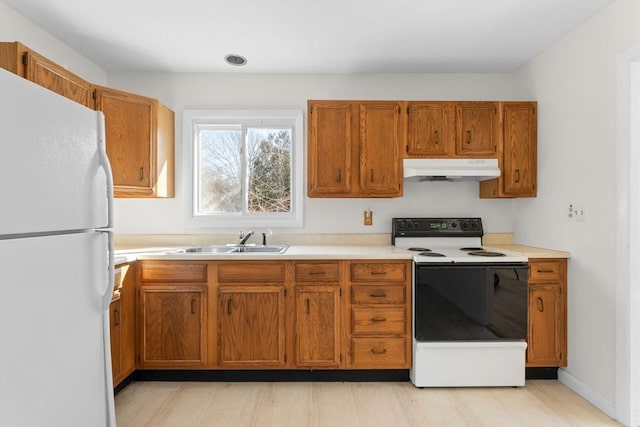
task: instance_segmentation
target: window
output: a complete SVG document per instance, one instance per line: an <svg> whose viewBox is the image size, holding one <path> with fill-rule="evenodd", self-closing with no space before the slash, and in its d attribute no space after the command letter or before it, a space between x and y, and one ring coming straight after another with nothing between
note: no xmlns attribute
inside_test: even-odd
<svg viewBox="0 0 640 427"><path fill-rule="evenodd" d="M302 165L302 112L287 110L245 111L188 110L184 112L185 174L189 196L187 225L202 227L225 227L232 226L255 227L302 227L303 178Z"/></svg>

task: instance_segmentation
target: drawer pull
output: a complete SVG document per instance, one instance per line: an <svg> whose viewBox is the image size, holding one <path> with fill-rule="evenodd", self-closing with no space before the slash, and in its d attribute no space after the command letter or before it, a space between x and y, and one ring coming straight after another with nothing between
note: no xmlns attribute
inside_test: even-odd
<svg viewBox="0 0 640 427"><path fill-rule="evenodd" d="M387 350L386 348L380 350L373 348L371 349L371 353L378 355L386 354Z"/></svg>
<svg viewBox="0 0 640 427"><path fill-rule="evenodd" d="M385 271L373 271L369 274L374 275L385 275L388 273Z"/></svg>
<svg viewBox="0 0 640 427"><path fill-rule="evenodd" d="M541 297L537 297L538 305L538 309L540 312L544 312L544 302L542 298Z"/></svg>
<svg viewBox="0 0 640 427"><path fill-rule="evenodd" d="M384 292L375 292L370 294L369 293L370 297L377 298L382 298L386 297L386 293Z"/></svg>
<svg viewBox="0 0 640 427"><path fill-rule="evenodd" d="M537 272L540 273L552 273L555 271L551 269L546 269L542 270L538 269Z"/></svg>
<svg viewBox="0 0 640 427"><path fill-rule="evenodd" d="M374 322L382 322L386 321L386 318L384 317L375 317L371 318L371 321Z"/></svg>
<svg viewBox="0 0 640 427"><path fill-rule="evenodd" d="M308 274L313 275L324 275L327 273L324 271L312 271Z"/></svg>

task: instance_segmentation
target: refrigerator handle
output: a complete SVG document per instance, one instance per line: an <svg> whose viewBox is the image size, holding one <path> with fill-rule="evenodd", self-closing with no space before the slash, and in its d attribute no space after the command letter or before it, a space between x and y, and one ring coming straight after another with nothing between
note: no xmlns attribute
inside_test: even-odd
<svg viewBox="0 0 640 427"><path fill-rule="evenodd" d="M104 229L95 229L96 232L107 234L108 254L108 280L106 288L102 298L103 328L103 344L105 351L104 357L105 379L105 384L107 385L106 396L106 418L107 422L106 427L116 427L115 405L113 389L112 374L111 355L110 350L111 346L110 335L110 316L109 307L113 294L115 282L114 240L112 231Z"/></svg>
<svg viewBox="0 0 640 427"><path fill-rule="evenodd" d="M103 112L98 112L98 121L97 125L98 131L98 144L99 164L104 170L106 176L107 194L107 208L108 220L106 228L113 228L113 186L114 188L112 170L107 154L106 149L105 118Z"/></svg>
<svg viewBox="0 0 640 427"><path fill-rule="evenodd" d="M108 282L103 295L102 304L102 308L103 312L108 311L114 291L115 271L114 248L114 244L113 231L108 230L95 229L96 232L104 233L107 235L108 243Z"/></svg>

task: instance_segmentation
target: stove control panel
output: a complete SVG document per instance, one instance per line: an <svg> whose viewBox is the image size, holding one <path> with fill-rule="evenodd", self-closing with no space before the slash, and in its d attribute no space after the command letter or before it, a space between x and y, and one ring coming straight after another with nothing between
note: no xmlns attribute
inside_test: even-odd
<svg viewBox="0 0 640 427"><path fill-rule="evenodd" d="M392 243L395 243L395 237L482 237L483 233L481 218L392 218Z"/></svg>

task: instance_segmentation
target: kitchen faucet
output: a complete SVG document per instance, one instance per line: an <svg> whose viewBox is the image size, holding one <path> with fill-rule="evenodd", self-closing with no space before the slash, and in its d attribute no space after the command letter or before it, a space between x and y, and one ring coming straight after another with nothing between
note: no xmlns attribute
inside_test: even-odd
<svg viewBox="0 0 640 427"><path fill-rule="evenodd" d="M253 229L252 231L251 229L249 232L245 234L244 230L240 232L239 235L240 240L239 245L245 245L247 241L254 233Z"/></svg>

